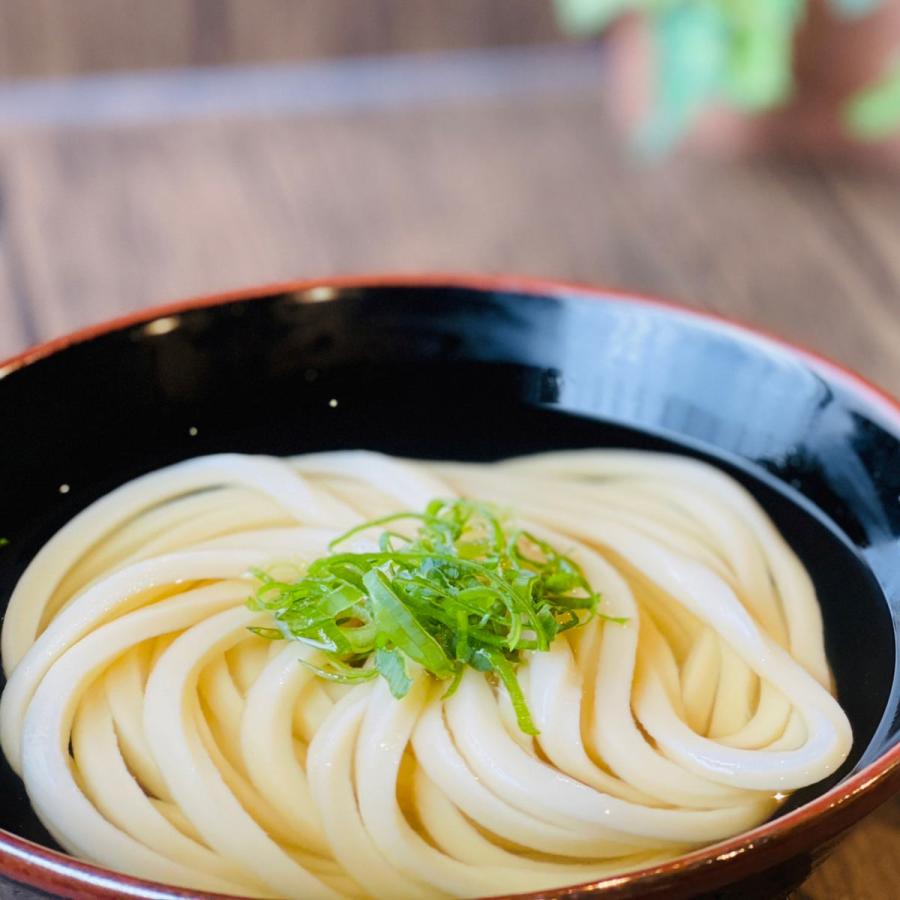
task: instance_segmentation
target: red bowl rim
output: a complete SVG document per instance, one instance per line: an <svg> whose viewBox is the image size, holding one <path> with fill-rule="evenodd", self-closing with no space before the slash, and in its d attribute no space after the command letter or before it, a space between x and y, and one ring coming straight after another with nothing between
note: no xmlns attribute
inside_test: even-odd
<svg viewBox="0 0 900 900"><path fill-rule="evenodd" d="M556 296L571 296L606 301L635 303L696 320L745 340L749 339L785 350L819 373L847 387L873 404L900 434L900 402L865 378L821 355L764 330L715 313L695 309L678 302L632 292L571 281L502 274L426 273L380 273L326 277L280 282L195 297L145 308L92 325L37 345L0 362L0 378L48 356L101 335L192 310L318 288L348 289L378 287L448 287L481 291ZM812 844L828 843L900 788L900 742L870 764L814 800L785 815L732 838L654 866L584 884L532 894L509 895L518 899L589 893L607 897L634 896L635 887L644 892L671 889L667 896L681 896L680 889L690 874L704 872L704 890L729 883L760 868L745 859L748 850L770 848L773 862L785 860ZM0 873L24 883L55 891L60 896L183 898L218 898L226 895L199 893L132 877L81 861L0 829ZM808 844L803 837L813 827L819 832Z"/></svg>

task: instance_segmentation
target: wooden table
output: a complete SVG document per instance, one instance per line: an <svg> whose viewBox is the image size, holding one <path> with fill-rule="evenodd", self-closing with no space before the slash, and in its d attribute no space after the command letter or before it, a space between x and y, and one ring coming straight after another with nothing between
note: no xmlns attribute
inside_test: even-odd
<svg viewBox="0 0 900 900"><path fill-rule="evenodd" d="M298 68L135 76L59 87L0 88L0 356L88 323L163 300L268 281L345 272L446 270L523 273L587 281L668 296L763 327L833 357L900 396L900 179L811 163L719 162L689 158L649 167L631 158L603 109L599 61L586 51L545 49L383 62L357 61ZM900 804L895 801L858 828L797 895L806 898L882 898L900 894Z"/></svg>

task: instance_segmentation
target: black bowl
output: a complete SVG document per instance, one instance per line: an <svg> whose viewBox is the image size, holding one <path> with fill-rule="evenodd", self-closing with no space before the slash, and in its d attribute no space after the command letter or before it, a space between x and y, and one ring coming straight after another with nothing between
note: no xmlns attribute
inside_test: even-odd
<svg viewBox="0 0 900 900"><path fill-rule="evenodd" d="M828 783L796 793L776 819L746 835L643 872L577 890L607 896L693 896L727 887L730 896L771 895L797 884L836 837L900 785L900 687L896 617L900 611L900 408L875 389L824 360L736 326L654 301L562 285L505 279L417 278L342 280L274 287L235 296L209 298L144 313L37 348L0 367L0 534L11 541L0 552L0 597L6 598L26 563L55 530L92 500L138 474L195 455L228 450L281 454L359 446L417 457L489 459L553 448L617 446L672 450L714 461L754 491L811 570L823 605L829 659L856 738L850 760ZM59 853L32 813L19 779L3 766L0 824L0 871L12 881L65 896L175 897L186 894L71 861Z"/></svg>

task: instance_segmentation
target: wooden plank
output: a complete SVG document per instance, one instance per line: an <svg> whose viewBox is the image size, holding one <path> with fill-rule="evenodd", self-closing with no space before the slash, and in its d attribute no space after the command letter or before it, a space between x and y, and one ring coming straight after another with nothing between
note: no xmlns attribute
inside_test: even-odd
<svg viewBox="0 0 900 900"><path fill-rule="evenodd" d="M35 342L37 337L30 294L24 281L20 257L15 253L8 225L8 210L4 186L6 182L4 170L0 166L0 298L0 360L7 358L24 347Z"/></svg>
<svg viewBox="0 0 900 900"><path fill-rule="evenodd" d="M17 128L74 126L86 127L162 124L171 125L188 120L235 119L250 120L337 115L390 107L439 106L449 104L511 103L516 100L595 88L601 67L599 55L590 47L576 49L559 46L419 55L360 58L293 65L229 66L108 75L97 77L20 82L0 87L0 130L9 131Z"/></svg>
<svg viewBox="0 0 900 900"><path fill-rule="evenodd" d="M900 228L900 193L896 189L897 179L875 171L843 167L827 171L823 176L826 190L836 214L828 217L823 224L838 223L844 219L852 223L853 234L847 238L860 267L866 268L873 280L879 286L881 302L894 316L900 315L900 295L897 288L900 283L900 256L897 252L897 241ZM847 313L855 318L860 314L855 305L855 298L851 296L847 298Z"/></svg>
<svg viewBox="0 0 900 900"><path fill-rule="evenodd" d="M260 27L258 5L250 0L227 0L234 39L235 61L275 58L288 59L393 52L418 52L431 50L528 44L561 39L551 0L455 0L451 4L428 0L370 0L364 14L356 0L319 0L303 3L282 0L267 7L267 27Z"/></svg>
<svg viewBox="0 0 900 900"><path fill-rule="evenodd" d="M0 78L81 74L100 71L297 60L359 54L378 54L536 43L560 39L550 0L385 0L189 0L61 0L2 0L0 7Z"/></svg>
<svg viewBox="0 0 900 900"><path fill-rule="evenodd" d="M29 315L27 308L27 299L20 294L21 288L17 283L10 260L2 241L0 241L0 288L7 300L0 307L0 362L27 346L35 342L25 325L25 317ZM18 292L21 299L17 302L15 298Z"/></svg>
<svg viewBox="0 0 900 900"><path fill-rule="evenodd" d="M77 4L62 0L4 0L0 5L0 77L9 78L69 75L107 69L163 66L189 62L191 58L190 27L191 4L182 0L155 0L151 4L138 0L78 0Z"/></svg>
<svg viewBox="0 0 900 900"><path fill-rule="evenodd" d="M900 832L900 799L895 799L885 805L852 831L831 857L817 869L803 887L801 900L880 900L900 894L900 857L897 853L897 843Z"/></svg>

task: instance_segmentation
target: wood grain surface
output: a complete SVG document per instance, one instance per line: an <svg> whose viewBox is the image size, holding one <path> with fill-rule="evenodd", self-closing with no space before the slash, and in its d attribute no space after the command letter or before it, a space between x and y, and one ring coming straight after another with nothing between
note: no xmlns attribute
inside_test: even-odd
<svg viewBox="0 0 900 900"><path fill-rule="evenodd" d="M525 44L558 39L560 35L551 0L295 0L50 0L0 0L0 79L138 69L287 61L365 54L378 54Z"/></svg>
<svg viewBox="0 0 900 900"><path fill-rule="evenodd" d="M364 102L268 115L204 116L201 97L195 117L126 126L28 125L0 116L0 356L90 322L168 299L290 278L352 272L448 270L521 273L586 281L664 295L753 324L832 356L900 396L900 184L895 176L804 163L718 161L687 158L651 166L634 160L608 119L594 79L549 78L544 89L523 93L515 84L548 60L530 51L511 69L508 55L490 89L464 100L434 88L434 102L371 98ZM900 895L900 804L893 802L857 829L802 889L802 898L883 898ZM428 98L431 63L425 58L414 74ZM80 103L77 82L70 101Z"/></svg>

